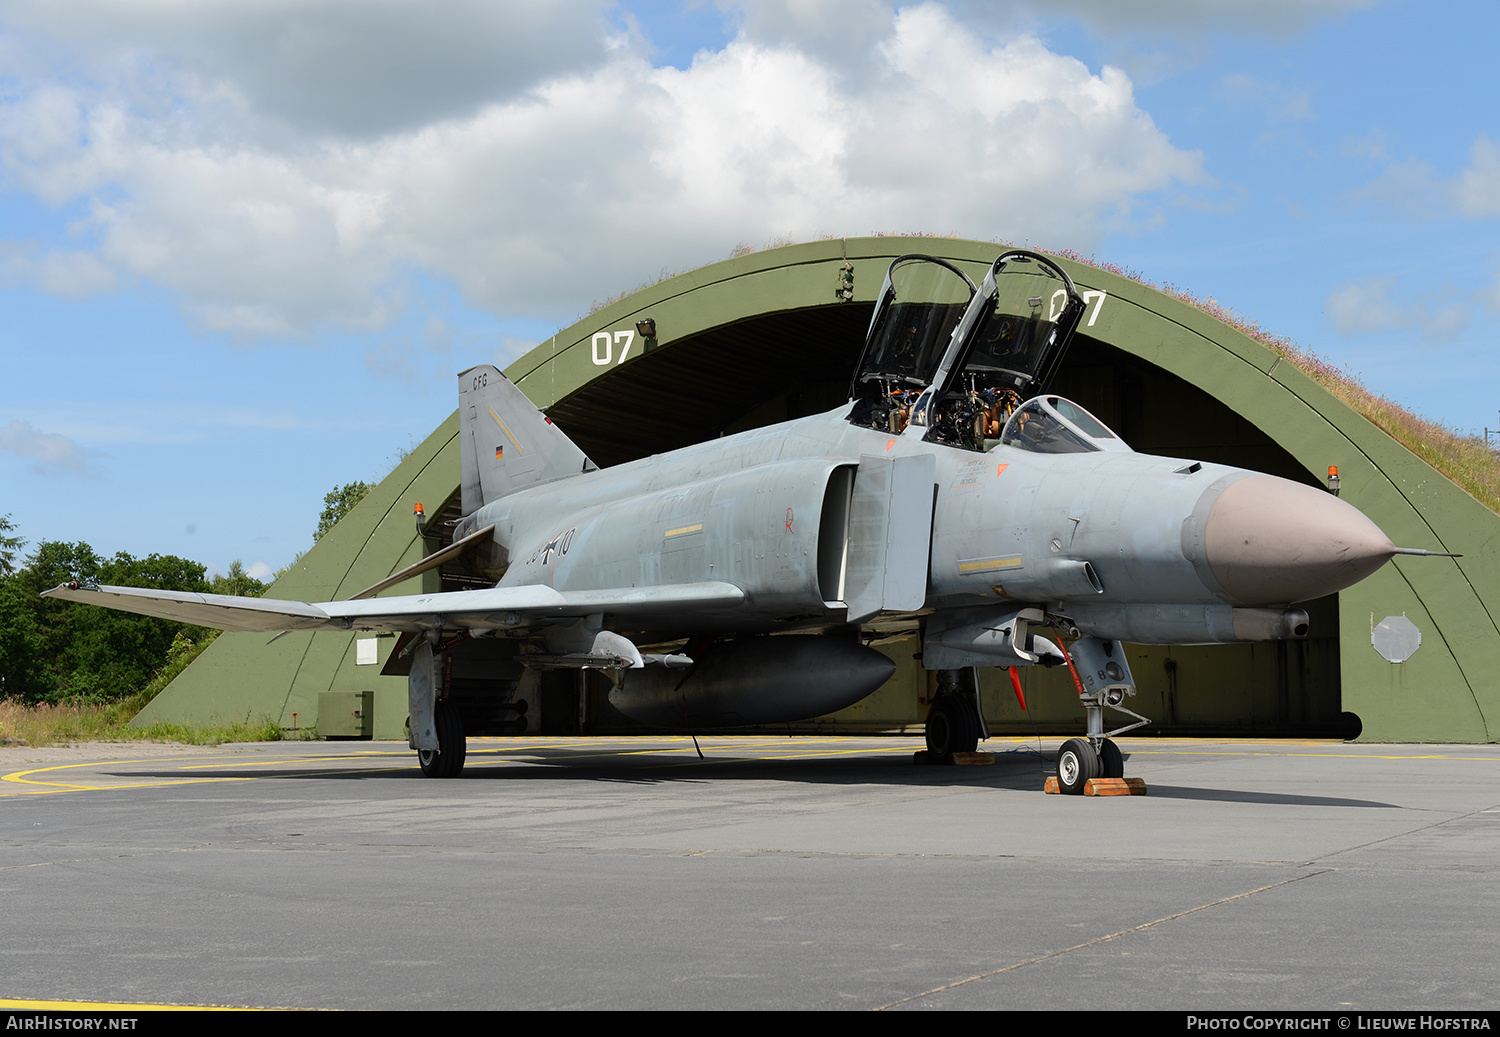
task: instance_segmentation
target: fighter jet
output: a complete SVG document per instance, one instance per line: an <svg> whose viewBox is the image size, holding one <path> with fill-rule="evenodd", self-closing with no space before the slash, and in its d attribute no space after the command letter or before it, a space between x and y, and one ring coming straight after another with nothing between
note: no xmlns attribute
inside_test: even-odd
<svg viewBox="0 0 1500 1037"><path fill-rule="evenodd" d="M313 603L64 584L46 595L230 630L400 631L392 662L408 672L410 742L426 775L453 778L463 767L466 738L443 658L488 642L488 657L521 666L520 696L549 668L594 668L610 675L612 705L646 724L688 730L792 721L837 711L876 691L896 667L873 646L914 639L940 687L925 722L929 756L946 759L988 737L978 692L977 667L1068 666L1087 717L1086 736L1065 742L1056 761L1060 790L1080 794L1089 778L1122 776L1123 758L1112 737L1147 722L1124 705L1136 689L1121 643L1206 644L1304 638L1310 619L1296 604L1350 587L1402 552L1356 508L1317 488L1233 467L1136 453L1087 409L1046 390L1087 307L1067 273L1043 255L1014 248L997 257L980 285L945 260L909 254L892 262L845 403L834 410L601 470L494 366L476 366L459 374L461 517L452 545L345 601ZM499 579L486 589L377 597L396 584L466 554ZM1135 721L1106 731L1106 708Z"/></svg>

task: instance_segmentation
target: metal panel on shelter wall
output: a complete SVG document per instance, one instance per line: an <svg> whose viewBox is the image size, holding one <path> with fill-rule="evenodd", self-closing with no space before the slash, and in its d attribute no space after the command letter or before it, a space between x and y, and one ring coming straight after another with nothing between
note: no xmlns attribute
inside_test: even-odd
<svg viewBox="0 0 1500 1037"><path fill-rule="evenodd" d="M347 692L323 692L319 694L317 722L318 734L324 738L340 738L371 739L374 733L374 690Z"/></svg>

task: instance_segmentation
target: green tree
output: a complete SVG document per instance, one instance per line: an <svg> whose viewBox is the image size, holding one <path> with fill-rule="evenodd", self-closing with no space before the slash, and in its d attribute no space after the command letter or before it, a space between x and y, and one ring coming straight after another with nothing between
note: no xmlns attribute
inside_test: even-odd
<svg viewBox="0 0 1500 1037"><path fill-rule="evenodd" d="M210 583L212 592L216 594L257 597L262 597L266 588L266 584L246 573L241 560L235 559L229 566L227 573L215 576Z"/></svg>
<svg viewBox="0 0 1500 1037"><path fill-rule="evenodd" d="M14 573L14 553L24 545L25 541L22 537L7 535L15 532L15 528L11 520L11 515L7 514L4 518L0 518L0 576L8 576Z"/></svg>
<svg viewBox="0 0 1500 1037"><path fill-rule="evenodd" d="M325 507L320 515L317 529L314 536L315 543L319 540L330 530L374 488L373 484L356 481L334 489L325 496Z"/></svg>
<svg viewBox="0 0 1500 1037"><path fill-rule="evenodd" d="M76 699L100 701L126 696L141 688L166 660L175 636L180 632L191 641L203 637L202 629L185 624L40 597L41 592L69 580L182 591L209 591L203 565L177 556L152 554L141 560L121 551L112 558L100 558L88 544L41 541L20 571L0 582L0 685L6 695L30 701Z"/></svg>
<svg viewBox="0 0 1500 1037"><path fill-rule="evenodd" d="M15 575L0 576L0 698L26 698L28 693L40 687L38 667L43 654L43 640L36 623L35 609Z"/></svg>

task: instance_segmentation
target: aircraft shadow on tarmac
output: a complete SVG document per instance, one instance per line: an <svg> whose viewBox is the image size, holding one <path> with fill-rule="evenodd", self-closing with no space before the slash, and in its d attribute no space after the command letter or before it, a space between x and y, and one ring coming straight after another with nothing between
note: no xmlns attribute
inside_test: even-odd
<svg viewBox="0 0 1500 1037"><path fill-rule="evenodd" d="M690 749L648 753L607 749L586 752L560 747L529 747L521 751L470 748L462 775L440 782L423 776L414 758L406 756L321 759L290 767L278 762L238 769L238 775L260 779L321 780L414 780L437 791L456 787L452 783L483 782L587 781L646 785L751 780L831 785L955 786L1041 792L1046 776L1054 772L1053 758L1030 749L995 754L995 763L985 766L923 766L914 763L909 753L812 759L765 757L707 750L702 760ZM114 773L118 777L185 781L225 777L221 768L132 767Z"/></svg>
<svg viewBox="0 0 1500 1037"><path fill-rule="evenodd" d="M1046 777L1055 771L1055 752L1039 753L1030 747L995 753L993 763L985 766L924 766L915 764L909 754L813 759L755 757L709 750L701 760L690 751L670 750L650 754L604 749L585 753L563 747L529 747L523 751L471 748L465 769L458 781L571 781L645 785L753 780L837 786L877 783L890 786L992 788L1041 794ZM340 780L419 780L436 790L455 789L451 781L436 782L424 777L415 762L401 755L388 758L352 756L344 759L320 760L298 767L246 768L246 775L261 779ZM1247 790L1151 784L1147 794L1153 798L1287 806L1396 808L1396 804L1371 800ZM158 770L132 770L120 777L148 776L171 780L222 778L224 771L216 769L166 768Z"/></svg>
<svg viewBox="0 0 1500 1037"><path fill-rule="evenodd" d="M1400 809L1399 804L1378 801L1337 797L1274 793L1234 789L1217 789L1156 785L1151 785L1149 792L1152 797L1188 800L1261 804L1321 806L1342 808L1355 807L1390 809Z"/></svg>

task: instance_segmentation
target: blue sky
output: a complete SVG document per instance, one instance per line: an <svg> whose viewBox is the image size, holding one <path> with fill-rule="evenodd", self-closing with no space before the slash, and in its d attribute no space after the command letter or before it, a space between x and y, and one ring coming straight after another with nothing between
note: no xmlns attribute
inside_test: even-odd
<svg viewBox="0 0 1500 1037"><path fill-rule="evenodd" d="M601 300L667 270L685 270L775 238L919 230L1077 250L1218 302L1320 354L1416 411L1465 431L1500 426L1496 332L1500 324L1500 76L1487 52L1500 34L1500 5L1349 0L1072 0L894 5L870 0L501 3L84 0L68 5L0 0L0 506L27 539L85 540L101 551L180 553L222 571L234 558L265 574L309 546L323 494L342 482L378 479L452 410L454 372L478 362L506 363Z"/></svg>

